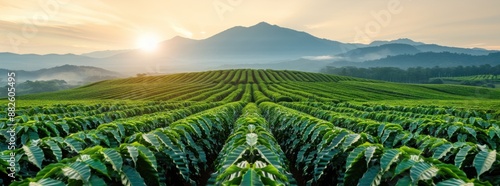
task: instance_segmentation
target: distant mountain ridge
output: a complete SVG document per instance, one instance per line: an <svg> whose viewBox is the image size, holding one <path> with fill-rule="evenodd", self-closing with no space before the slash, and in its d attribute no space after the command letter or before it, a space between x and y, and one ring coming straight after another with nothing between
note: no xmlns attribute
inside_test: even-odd
<svg viewBox="0 0 500 186"><path fill-rule="evenodd" d="M262 22L249 27L235 26L205 39L195 40L178 36L160 43L155 53L147 53L138 49L130 50L118 50L98 51L87 53L81 55L67 54L62 55L54 54L43 55L29 54L0 53L0 63L3 68L14 70L34 70L67 64L76 65L93 66L108 69L131 75L137 73L154 73L158 72L167 73L208 70L222 66L235 66L245 64L259 64L268 63L275 67L275 61L291 61L295 64L306 56L314 58L316 56L332 56L330 61L336 61L343 56L343 60L359 62L369 60L376 60L391 56L414 54L422 52L440 52L461 53L473 55L487 55L495 51L480 49L469 49L443 46L418 42L406 38L389 41L375 41L368 45L361 44L345 43L316 37L307 33ZM302 60L303 66L310 62ZM439 61L434 60L435 64L439 66ZM297 68L301 65L293 67Z"/></svg>
<svg viewBox="0 0 500 186"><path fill-rule="evenodd" d="M366 47L354 49L348 52L339 55L339 56L347 58L347 60L358 62L370 60L374 60L387 57L388 56L392 56L408 54L414 54L422 52L413 45L394 43L385 44L376 46Z"/></svg>
<svg viewBox="0 0 500 186"><path fill-rule="evenodd" d="M410 54L391 56L385 58L360 62L340 61L329 64L329 66L340 67L344 66L365 67L363 68L372 67L394 67L401 68L418 67L416 66L425 67L432 67L436 66L443 67L464 66L481 65L485 64L496 65L500 65L500 52L495 53L491 53L487 55L478 56L467 54L461 54L446 52L435 53L433 52L426 52L410 55Z"/></svg>
<svg viewBox="0 0 500 186"><path fill-rule="evenodd" d="M16 82L23 82L29 80L33 81L40 80L64 80L70 84L79 84L98 81L100 80L113 78L124 77L122 74L100 68L88 66L62 65L64 66L58 66L51 68L46 68L34 71L17 70L13 71L16 73ZM7 74L10 70L4 69L0 69L0 73Z"/></svg>

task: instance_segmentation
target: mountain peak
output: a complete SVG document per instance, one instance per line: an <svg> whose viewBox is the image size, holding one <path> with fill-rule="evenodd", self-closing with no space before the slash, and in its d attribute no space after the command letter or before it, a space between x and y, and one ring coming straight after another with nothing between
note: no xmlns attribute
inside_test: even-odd
<svg viewBox="0 0 500 186"><path fill-rule="evenodd" d="M260 22L257 24L251 27L255 27L270 26L274 26L266 22L262 21L263 22Z"/></svg>

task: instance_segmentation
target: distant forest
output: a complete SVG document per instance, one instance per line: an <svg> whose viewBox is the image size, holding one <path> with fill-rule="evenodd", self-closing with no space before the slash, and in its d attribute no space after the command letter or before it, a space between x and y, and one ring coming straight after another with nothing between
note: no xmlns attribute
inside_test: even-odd
<svg viewBox="0 0 500 186"><path fill-rule="evenodd" d="M371 79L395 82L410 83L429 83L430 78L448 77L465 76L469 76L485 74L491 74L496 76L500 75L500 65L493 66L486 64L487 65L473 66L440 67L425 68L423 67L411 67L406 70L394 67L372 67L368 68L348 67L333 67L329 66L322 69L321 72L323 73L340 75Z"/></svg>

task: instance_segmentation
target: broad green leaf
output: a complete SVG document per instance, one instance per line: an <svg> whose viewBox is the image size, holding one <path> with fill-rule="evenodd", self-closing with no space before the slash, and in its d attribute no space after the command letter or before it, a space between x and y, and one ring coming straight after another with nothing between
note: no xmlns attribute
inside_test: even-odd
<svg viewBox="0 0 500 186"><path fill-rule="evenodd" d="M124 166L123 169L123 171L119 171L122 173L120 173L121 181L124 186L144 186L146 185L143 178L140 175L135 169L129 166Z"/></svg>
<svg viewBox="0 0 500 186"><path fill-rule="evenodd" d="M52 140L48 140L44 142L47 146L49 146L50 149L52 153L56 159L57 162L61 161L62 155L62 151L60 147L53 141Z"/></svg>
<svg viewBox="0 0 500 186"><path fill-rule="evenodd" d="M107 185L103 179L95 175L92 175L90 179L89 184L91 186L100 186Z"/></svg>
<svg viewBox="0 0 500 186"><path fill-rule="evenodd" d="M359 146L352 151L347 158L346 163L346 170L349 170L352 166L355 163L360 160L363 156L366 149L366 147L364 146Z"/></svg>
<svg viewBox="0 0 500 186"><path fill-rule="evenodd" d="M358 184L358 186L377 186L380 184L384 171L378 166L372 166L374 167L370 167L366 173L365 173L361 179Z"/></svg>
<svg viewBox="0 0 500 186"><path fill-rule="evenodd" d="M257 144L258 135L254 133L249 133L247 134L246 135L246 141L249 146L255 146L253 145Z"/></svg>
<svg viewBox="0 0 500 186"><path fill-rule="evenodd" d="M75 139L70 137L71 138L67 138L63 141L69 146L70 146L70 148L76 152L80 152L82 149L82 147L81 142L80 142Z"/></svg>
<svg viewBox="0 0 500 186"><path fill-rule="evenodd" d="M403 177L404 178L399 179L396 185L397 186L413 186L413 185L409 176L407 175Z"/></svg>
<svg viewBox="0 0 500 186"><path fill-rule="evenodd" d="M465 130L475 138L476 138L477 134L475 130L469 127L463 127Z"/></svg>
<svg viewBox="0 0 500 186"><path fill-rule="evenodd" d="M438 159L440 159L448 153L453 147L454 146L450 143L446 143L444 144L443 144L436 148L434 150L433 158Z"/></svg>
<svg viewBox="0 0 500 186"><path fill-rule="evenodd" d="M415 164L414 164L412 168L410 170L410 176L414 184L416 184L421 180L427 180L431 179L435 176L436 176L439 170L439 169L425 162L419 162Z"/></svg>
<svg viewBox="0 0 500 186"><path fill-rule="evenodd" d="M462 180L454 178L449 179L444 181L442 181L436 184L436 186L474 186L474 184L472 183L467 183Z"/></svg>
<svg viewBox="0 0 500 186"><path fill-rule="evenodd" d="M39 178L50 178L51 176L60 174L62 171L62 167L66 166L65 164L59 163L54 163L46 166L36 174L36 177Z"/></svg>
<svg viewBox="0 0 500 186"><path fill-rule="evenodd" d="M222 172L223 173L217 176L217 181L220 181L224 179L228 176L234 173L236 173L242 171L243 169L235 165L232 165L230 166Z"/></svg>
<svg viewBox="0 0 500 186"><path fill-rule="evenodd" d="M387 151L382 155L381 161L380 159L381 165L381 167L384 172L389 170L392 164L392 163L396 162L399 157L399 156L401 153L402 152L398 149L391 149Z"/></svg>
<svg viewBox="0 0 500 186"><path fill-rule="evenodd" d="M139 151L139 159L142 159L150 165L155 170L157 170L157 164L156 157L155 157L153 152L146 147L141 145L136 146L136 147Z"/></svg>
<svg viewBox="0 0 500 186"><path fill-rule="evenodd" d="M491 169L492 166L496 159L496 150L494 150L489 152L485 151L481 151L475 156L474 161L473 163L477 173L477 177L479 178L481 174L482 174L490 169Z"/></svg>
<svg viewBox="0 0 500 186"><path fill-rule="evenodd" d="M29 186L64 186L66 185L62 182L58 180L56 180L49 178L44 178L46 179L42 179L36 182L31 182L30 181Z"/></svg>
<svg viewBox="0 0 500 186"><path fill-rule="evenodd" d="M365 156L367 164L367 168L368 167L372 157L373 157L374 154L377 148L377 146L371 146L367 148L365 152Z"/></svg>
<svg viewBox="0 0 500 186"><path fill-rule="evenodd" d="M23 145L23 149L25 154L28 156L28 160L40 169L42 168L42 162L44 159L44 154L42 150L37 146L31 146Z"/></svg>
<svg viewBox="0 0 500 186"><path fill-rule="evenodd" d="M242 180L240 184L240 185L245 186L259 186L264 185L260 179L259 177L260 177L255 170L251 169L249 169L243 176Z"/></svg>
<svg viewBox="0 0 500 186"><path fill-rule="evenodd" d="M366 150L366 146L359 146L353 150L349 155L347 158L346 163L346 170L344 176L344 181L345 185L356 185L363 175L367 170L367 167L364 166L367 164L363 161L365 160L364 155L364 151Z"/></svg>
<svg viewBox="0 0 500 186"><path fill-rule="evenodd" d="M447 134L448 132L448 137L451 138L454 134L460 127L459 125L450 125L452 126L448 127Z"/></svg>
<svg viewBox="0 0 500 186"><path fill-rule="evenodd" d="M91 172L89 166L82 162L77 161L67 166L62 168L63 174L70 179L76 180L80 180L86 183L89 181L91 174Z"/></svg>
<svg viewBox="0 0 500 186"><path fill-rule="evenodd" d="M471 146L467 145L463 147L462 147L458 152L455 157L454 162L455 162L455 166L459 167L460 169L462 166L463 161L466 159L466 158L469 152L472 148Z"/></svg>
<svg viewBox="0 0 500 186"><path fill-rule="evenodd" d="M134 166L136 166L137 160L137 156L138 158L139 153L137 148L133 146L128 145L126 146L127 150L127 151L129 155L134 163Z"/></svg>
<svg viewBox="0 0 500 186"><path fill-rule="evenodd" d="M158 180L159 182L158 174L156 157L154 155L148 148L141 145L142 146L137 146L138 151L139 149L139 154L136 169L138 171L142 178L144 178L147 185L159 185Z"/></svg>
<svg viewBox="0 0 500 186"><path fill-rule="evenodd" d="M160 147L160 143L158 139L155 134L149 133L147 133L142 135L143 139L151 145L158 151L159 151Z"/></svg>
<svg viewBox="0 0 500 186"><path fill-rule="evenodd" d="M91 167L91 168L104 175L108 176L108 171L106 165L99 160L93 159L89 159L82 161Z"/></svg>
<svg viewBox="0 0 500 186"><path fill-rule="evenodd" d="M248 129L250 133L254 133L253 132L255 129L255 125L251 124L247 126Z"/></svg>
<svg viewBox="0 0 500 186"><path fill-rule="evenodd" d="M347 135L347 136L342 144L343 149L345 150L349 148L349 147L360 139L361 135L359 134L351 134Z"/></svg>
<svg viewBox="0 0 500 186"><path fill-rule="evenodd" d="M285 175L280 172L279 171L276 167L270 164L269 164L265 167L261 168L261 170L265 172L273 175L286 182L288 181L287 177L285 176L287 175Z"/></svg>
<svg viewBox="0 0 500 186"><path fill-rule="evenodd" d="M121 156L116 150L107 148L100 151L102 155L103 155L106 162L110 163L115 171L120 172L122 167L123 161L122 157Z"/></svg>

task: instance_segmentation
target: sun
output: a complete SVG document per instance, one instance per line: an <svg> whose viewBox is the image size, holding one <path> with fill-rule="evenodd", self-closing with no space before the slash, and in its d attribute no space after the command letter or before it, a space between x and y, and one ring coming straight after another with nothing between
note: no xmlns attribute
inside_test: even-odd
<svg viewBox="0 0 500 186"><path fill-rule="evenodd" d="M142 50L145 51L150 52L154 51L157 47L159 40L159 39L157 36L150 34L146 35L144 35L138 38L137 43L137 47Z"/></svg>

